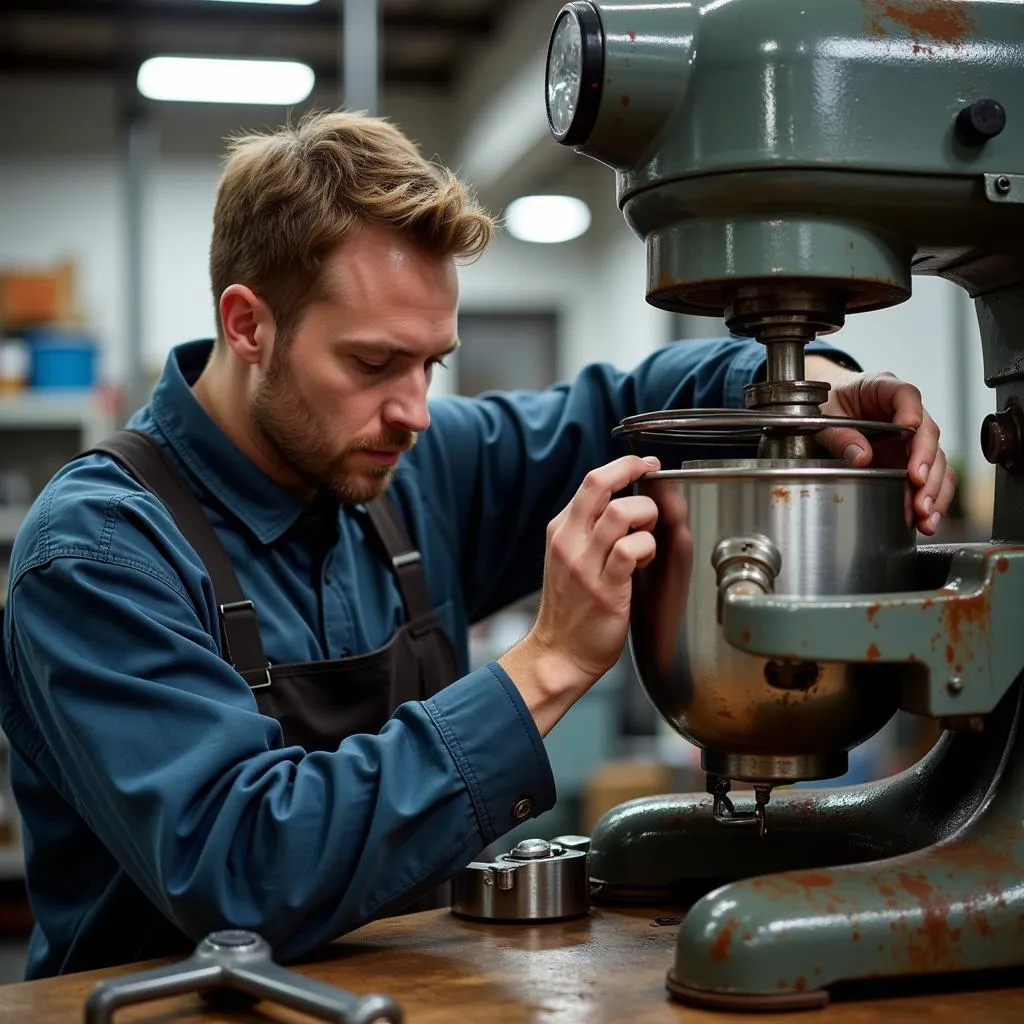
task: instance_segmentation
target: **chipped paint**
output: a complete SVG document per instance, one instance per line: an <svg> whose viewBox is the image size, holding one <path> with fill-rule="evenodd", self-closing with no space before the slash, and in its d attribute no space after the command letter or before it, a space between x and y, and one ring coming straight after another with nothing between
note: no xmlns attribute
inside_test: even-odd
<svg viewBox="0 0 1024 1024"><path fill-rule="evenodd" d="M722 930L717 936L714 943L711 948L710 955L713 960L720 961L726 961L729 957L729 949L731 945L733 937L733 933L737 926L735 919L728 919Z"/></svg>
<svg viewBox="0 0 1024 1024"><path fill-rule="evenodd" d="M833 886L835 882L834 878L830 875L824 873L813 872L809 873L795 874L790 873L785 877L794 884L809 888L824 888Z"/></svg>
<svg viewBox="0 0 1024 1024"><path fill-rule="evenodd" d="M974 661L975 649L985 649L989 624L989 605L988 594L984 593L958 596L944 604L940 611L939 618L943 636L946 643L946 661L951 665Z"/></svg>
<svg viewBox="0 0 1024 1024"><path fill-rule="evenodd" d="M929 43L956 45L963 43L978 30L965 4L951 3L946 0L865 0L865 26L870 35L887 36L901 30L909 34L918 53Z"/></svg>
<svg viewBox="0 0 1024 1024"><path fill-rule="evenodd" d="M866 652L866 659L870 662L880 660L881 656L880 650L876 644L872 643L868 648Z"/></svg>
<svg viewBox="0 0 1024 1024"><path fill-rule="evenodd" d="M784 487L778 487L773 489L771 493L773 498L777 502L789 504L791 500L791 493L789 489Z"/></svg>

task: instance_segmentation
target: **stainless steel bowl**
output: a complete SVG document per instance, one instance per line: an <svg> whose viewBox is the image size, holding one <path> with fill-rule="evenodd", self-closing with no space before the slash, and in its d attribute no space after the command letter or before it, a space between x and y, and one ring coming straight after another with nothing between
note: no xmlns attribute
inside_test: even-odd
<svg viewBox="0 0 1024 1024"><path fill-rule="evenodd" d="M833 777L846 771L848 750L871 736L895 713L899 694L880 666L771 661L746 654L725 642L718 623L719 575L712 560L721 542L736 538L756 538L777 550L781 564L774 582L774 593L805 596L855 594L911 589L916 544L905 471L854 469L833 461L752 459L689 461L679 470L650 473L636 487L658 504L657 553L651 565L635 574L629 643L640 682L659 712L677 731L702 749L702 765L707 772L738 780L775 783Z"/></svg>

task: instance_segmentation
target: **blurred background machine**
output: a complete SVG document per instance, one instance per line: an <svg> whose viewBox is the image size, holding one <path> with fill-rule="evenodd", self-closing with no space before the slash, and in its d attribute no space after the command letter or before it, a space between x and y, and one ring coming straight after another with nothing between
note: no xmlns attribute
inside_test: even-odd
<svg viewBox="0 0 1024 1024"><path fill-rule="evenodd" d="M845 979L932 974L1024 964L1024 743L1020 736L1024 562L1024 116L1024 5L983 0L733 0L595 3L565 4L552 29L546 73L547 119L556 140L615 169L619 208L647 248L647 300L664 310L723 317L731 331L766 345L766 378L747 389L746 410L676 411L624 420L619 429L641 452L679 445L732 445L721 458L669 463L639 485L660 505L658 556L637 578L630 642L641 683L667 723L701 748L708 795L668 795L629 802L603 816L591 839L590 882L598 899L636 902L702 895L684 918L667 986L678 999L740 1009L824 1004L829 984ZM880 457L907 434L883 423L860 423L880 458L861 471L829 458L814 441L829 387L804 377L804 345L841 327L847 314L893 306L910 297L912 273L940 275L962 286L975 300L994 411L981 428L985 457L998 467L991 543L917 546L903 507L907 476ZM774 786L843 775L849 752L901 710L942 722L946 732L926 757L901 775L855 788L771 793ZM905 338L927 361L929 338Z"/></svg>

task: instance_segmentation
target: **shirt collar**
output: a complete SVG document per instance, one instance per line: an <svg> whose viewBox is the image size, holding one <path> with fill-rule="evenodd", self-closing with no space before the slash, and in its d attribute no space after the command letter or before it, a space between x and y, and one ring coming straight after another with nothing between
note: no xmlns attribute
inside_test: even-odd
<svg viewBox="0 0 1024 1024"><path fill-rule="evenodd" d="M258 468L222 431L196 399L191 388L201 373L212 351L213 341L203 340L178 346L170 352L162 375L154 390L149 405L149 413L179 459L204 487L263 543L272 543L287 531L305 510L305 504Z"/></svg>

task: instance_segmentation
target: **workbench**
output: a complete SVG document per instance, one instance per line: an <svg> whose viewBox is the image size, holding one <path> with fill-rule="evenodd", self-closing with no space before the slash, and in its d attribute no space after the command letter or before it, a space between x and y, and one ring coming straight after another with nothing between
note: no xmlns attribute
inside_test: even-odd
<svg viewBox="0 0 1024 1024"><path fill-rule="evenodd" d="M504 1024L624 1024L858 1024L915 1024L959 1024L964 1021L1006 1024L1024 1021L1024 987L841 1001L816 1011L747 1015L712 1013L669 1002L663 983L673 959L679 912L667 908L617 909L602 907L575 921L530 926L469 923L438 909L375 922L328 946L320 955L294 968L302 973L362 994L380 992L398 999L409 1024L500 1022ZM140 969L138 965L0 987L0 1023L67 1024L81 1021L84 1000L97 981ZM186 996L119 1010L114 1024L307 1024L312 1018L263 1003L249 1011L226 1013L212 1010L197 996Z"/></svg>

